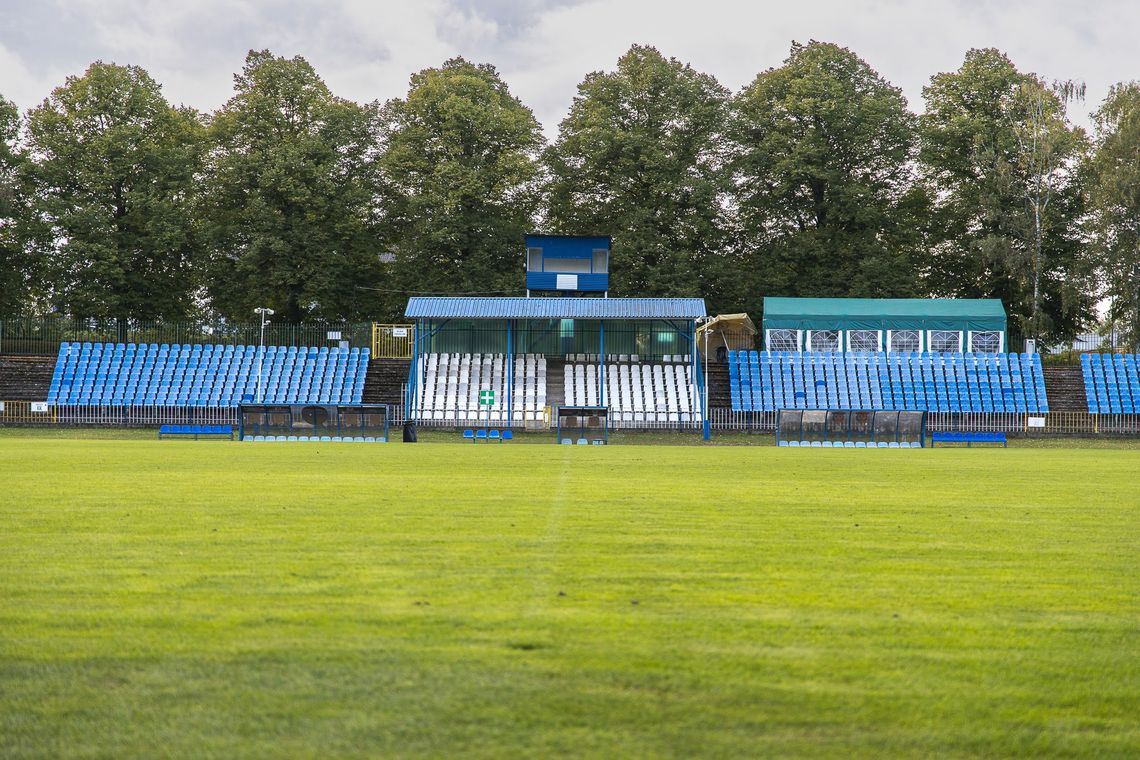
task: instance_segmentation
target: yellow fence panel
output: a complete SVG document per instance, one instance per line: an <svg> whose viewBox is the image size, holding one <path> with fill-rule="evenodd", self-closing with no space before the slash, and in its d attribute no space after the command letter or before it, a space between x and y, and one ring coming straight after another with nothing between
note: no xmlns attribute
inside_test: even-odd
<svg viewBox="0 0 1140 760"><path fill-rule="evenodd" d="M56 407L45 402L21 401L0 401L0 424L53 424L57 422L57 416Z"/></svg>
<svg viewBox="0 0 1140 760"><path fill-rule="evenodd" d="M414 343L414 325L407 324L403 325L379 324L374 323L372 333L372 358L382 358L411 359Z"/></svg>

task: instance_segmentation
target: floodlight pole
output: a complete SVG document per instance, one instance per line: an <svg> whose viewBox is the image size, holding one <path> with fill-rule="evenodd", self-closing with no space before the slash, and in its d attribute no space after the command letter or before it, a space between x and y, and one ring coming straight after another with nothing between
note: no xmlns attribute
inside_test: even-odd
<svg viewBox="0 0 1140 760"><path fill-rule="evenodd" d="M275 313L272 309L265 307L259 307L254 310L261 317L258 359L257 398L259 404L263 403L262 379L263 373L264 339L265 327L267 323L267 316L271 316Z"/></svg>
<svg viewBox="0 0 1140 760"><path fill-rule="evenodd" d="M708 339L709 335L708 326L708 318L706 317L703 323L704 341L704 363L703 406L704 410L703 415L703 439L708 442L711 438L711 426L709 418L709 406L708 402L709 390L708 355Z"/></svg>

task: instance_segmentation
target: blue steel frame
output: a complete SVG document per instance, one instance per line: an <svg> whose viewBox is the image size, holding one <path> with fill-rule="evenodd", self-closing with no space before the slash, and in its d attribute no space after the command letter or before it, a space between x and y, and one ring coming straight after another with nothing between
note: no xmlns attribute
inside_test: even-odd
<svg viewBox="0 0 1140 760"><path fill-rule="evenodd" d="M427 340L440 332L451 320L445 319L437 324L431 319L416 319L412 360L410 366L404 405L405 419L421 422L418 402L418 390L421 382L420 373L420 357L426 353ZM699 363L699 355L696 337L696 320L688 320L681 325L674 320L659 320L669 326L690 345L690 369L692 380L698 390L702 428L706 427L708 422L705 418L705 379ZM514 336L518 331L518 319L509 319L507 323L507 404L508 422L501 427L516 427L513 418L514 369ZM617 322L622 320L574 320L586 322L598 321L599 329L598 355L603 358L599 365L599 401L601 406L608 406L606 396L605 327L606 321Z"/></svg>

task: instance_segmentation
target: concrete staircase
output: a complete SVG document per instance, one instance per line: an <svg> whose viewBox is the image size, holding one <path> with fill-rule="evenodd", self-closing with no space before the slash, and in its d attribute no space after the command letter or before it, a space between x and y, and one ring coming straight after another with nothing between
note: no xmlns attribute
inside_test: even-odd
<svg viewBox="0 0 1140 760"><path fill-rule="evenodd" d="M1080 367L1076 365L1043 365L1043 373L1050 412L1066 411L1079 412L1088 412L1085 386Z"/></svg>
<svg viewBox="0 0 1140 760"><path fill-rule="evenodd" d="M547 405L551 407L552 415L554 408L565 405L565 392L564 371L566 360L547 358Z"/></svg>
<svg viewBox="0 0 1140 760"><path fill-rule="evenodd" d="M709 402L710 408L731 407L730 385L728 364L724 362L717 362L709 361L708 366ZM701 367L703 371L703 362Z"/></svg>
<svg viewBox="0 0 1140 760"><path fill-rule="evenodd" d="M51 384L51 379L56 363L56 356L0 355L0 401L45 401Z"/></svg>
<svg viewBox="0 0 1140 760"><path fill-rule="evenodd" d="M370 360L366 376L362 399L364 404L386 404L399 408L403 407L402 389L407 382L410 365L410 359L399 359L382 358Z"/></svg>

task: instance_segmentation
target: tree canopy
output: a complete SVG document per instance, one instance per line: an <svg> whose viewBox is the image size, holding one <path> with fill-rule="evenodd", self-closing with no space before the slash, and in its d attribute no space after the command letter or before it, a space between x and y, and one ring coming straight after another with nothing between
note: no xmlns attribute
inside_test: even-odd
<svg viewBox="0 0 1140 760"><path fill-rule="evenodd" d="M535 223L540 173L535 159L544 142L540 126L533 113L514 96L493 67L456 58L413 75L407 97L388 102L381 112L381 201L385 216L385 241L394 258L392 269L398 297L391 310L402 309L405 295L412 292L461 293L521 293L522 239Z"/></svg>
<svg viewBox="0 0 1140 760"><path fill-rule="evenodd" d="M141 68L96 62L81 76L70 77L26 117L28 146L35 160L35 211L54 231L54 239L44 252L47 299L55 309L76 316L150 319L183 317L195 311L195 293L199 284L195 264L200 248L195 235L190 200L203 132L197 113L170 105L163 96L159 85Z"/></svg>
<svg viewBox="0 0 1140 760"><path fill-rule="evenodd" d="M377 109L335 97L305 59L276 57L267 51L250 51L242 71L235 76L235 94L214 116L207 131L211 147L205 161L203 190L199 207L205 239L208 243L207 288L215 310L238 321L250 319L256 306L274 308L280 321L295 322L310 319L363 318L374 310L376 298L357 286L379 282L381 247L376 235L375 172Z"/></svg>
<svg viewBox="0 0 1140 760"><path fill-rule="evenodd" d="M998 49L970 50L957 70L931 76L917 117L900 91L852 50L816 41L793 45L785 61L732 94L712 76L649 46L632 45L609 70L587 73L549 145L535 116L492 65L455 58L412 75L406 96L363 105L335 96L306 59L252 50L234 79L233 96L206 116L167 102L158 83L140 67L96 62L24 114L0 97L0 317L51 312L80 317L145 320L206 316L245 322L260 305L275 309L279 321L397 319L409 294L521 294L526 232L612 235L611 291L614 295L704 296L711 311L759 311L764 295L989 297L1002 299L1011 317L1011 347L1025 336L1056 343L1096 323L1097 300L1109 298L1109 316L1135 346L1140 324L1140 92L1135 82L1118 84L1094 115L1095 140L1073 125L1068 112L1080 102L1084 86L1022 72Z"/></svg>
<svg viewBox="0 0 1140 760"><path fill-rule="evenodd" d="M557 138L544 157L549 176L546 210L553 231L572 234L609 234L613 236L612 291L618 295L676 296L708 295L713 305L721 303L717 290L724 273L725 213L728 197L726 133L730 94L714 78L648 47L634 46L618 60L615 71L590 73L581 84Z"/></svg>
<svg viewBox="0 0 1140 760"><path fill-rule="evenodd" d="M1082 190L1075 171L1083 152L1083 135L1065 119L1065 105L1055 92L1033 75L1021 73L999 50L970 50L958 71L935 75L924 91L928 107L921 119L921 164L933 204L929 220L931 248L924 270L927 289L934 295L966 297L998 297L1006 304L1014 336L1045 336L1056 339L1069 336L1090 319L1094 298L1081 238ZM1045 208L1041 202L1042 182L1048 182L1052 199ZM1035 212L1049 215L1035 226ZM1034 295L1039 280L1040 297Z"/></svg>
<svg viewBox="0 0 1140 760"><path fill-rule="evenodd" d="M914 256L918 240L913 185L916 123L900 90L887 82L854 53L836 45L815 42L805 45L794 44L784 66L761 73L737 98L733 134L740 147L734 166L742 245L757 292L792 295L870 297L913 296L918 289Z"/></svg>

